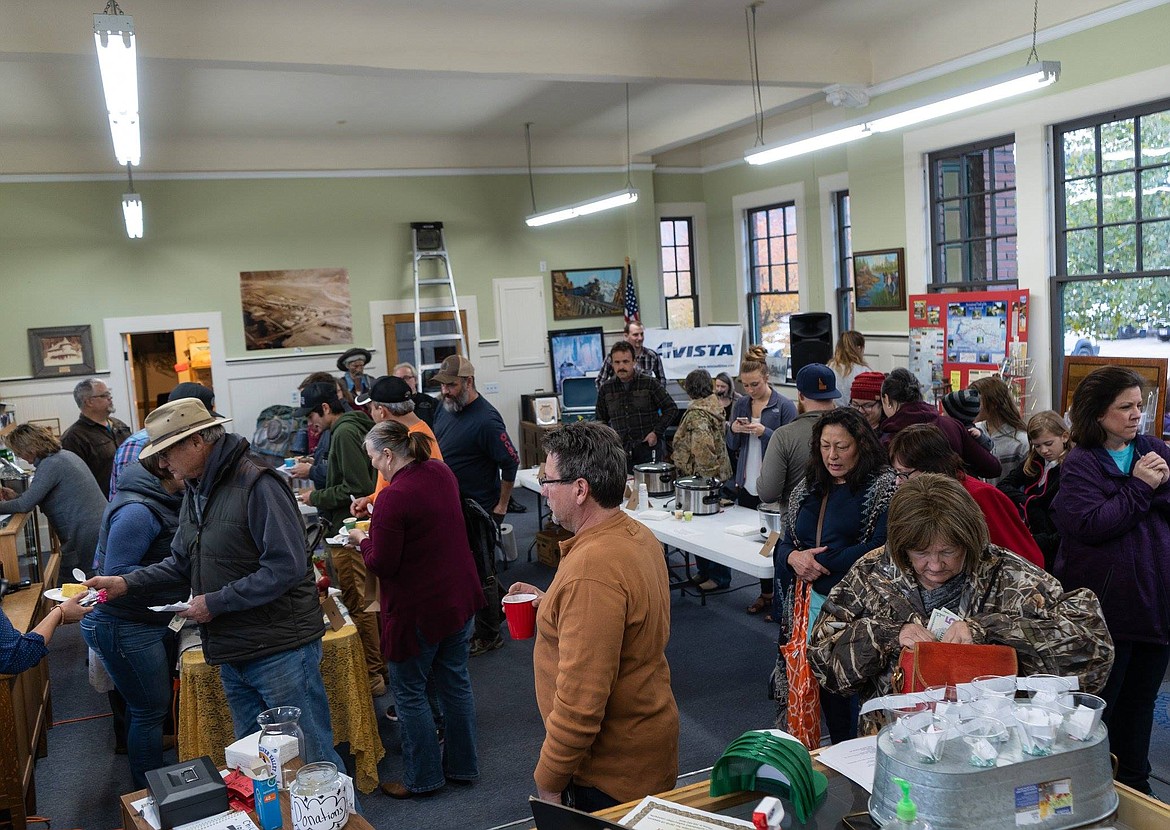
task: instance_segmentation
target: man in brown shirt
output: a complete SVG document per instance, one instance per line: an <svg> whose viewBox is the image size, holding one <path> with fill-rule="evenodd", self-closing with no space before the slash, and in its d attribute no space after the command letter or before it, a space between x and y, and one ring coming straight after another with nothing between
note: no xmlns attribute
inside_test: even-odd
<svg viewBox="0 0 1170 830"><path fill-rule="evenodd" d="M115 409L111 394L106 384L98 379L86 379L75 385L73 395L80 412L79 419L61 435L62 447L80 456L94 476L104 495L108 498L110 482L116 449L132 434L130 428L123 422L111 416Z"/></svg>
<svg viewBox="0 0 1170 830"><path fill-rule="evenodd" d="M530 584L515 583L509 593L534 592L538 597L538 630L534 653L535 696L547 731L534 775L539 797L590 811L672 789L677 779L679 723L665 651L670 629L669 587L662 547L645 526L623 513L620 507L625 487L625 455L616 433L604 424L582 421L565 426L547 436L542 491L556 521L576 535L561 545L561 563L546 594Z"/></svg>

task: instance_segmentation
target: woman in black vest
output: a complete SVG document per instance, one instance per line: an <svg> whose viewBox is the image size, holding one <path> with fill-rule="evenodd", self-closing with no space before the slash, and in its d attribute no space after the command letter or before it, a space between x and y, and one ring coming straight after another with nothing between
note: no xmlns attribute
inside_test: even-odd
<svg viewBox="0 0 1170 830"><path fill-rule="evenodd" d="M170 586L108 601L84 618L83 638L98 653L118 692L125 698L127 710L127 748L135 787L146 787L145 772L163 766L163 725L172 697L171 667L174 662L175 635L168 627L172 614L149 611L149 606L167 604L187 598L188 589ZM117 492L104 514L97 544L98 574L105 576L123 575L167 558L177 524L183 484L160 471L157 455L127 466L117 480Z"/></svg>

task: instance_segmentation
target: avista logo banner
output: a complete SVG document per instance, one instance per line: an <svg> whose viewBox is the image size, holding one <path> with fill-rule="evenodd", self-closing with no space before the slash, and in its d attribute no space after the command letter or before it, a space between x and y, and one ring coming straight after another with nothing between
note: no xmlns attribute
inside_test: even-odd
<svg viewBox="0 0 1170 830"><path fill-rule="evenodd" d="M669 379L681 380L691 371L700 368L707 370L712 376L724 371L733 376L737 374L742 350L743 335L741 326L710 326L690 329L646 329L644 346L657 352L662 360L665 373Z"/></svg>

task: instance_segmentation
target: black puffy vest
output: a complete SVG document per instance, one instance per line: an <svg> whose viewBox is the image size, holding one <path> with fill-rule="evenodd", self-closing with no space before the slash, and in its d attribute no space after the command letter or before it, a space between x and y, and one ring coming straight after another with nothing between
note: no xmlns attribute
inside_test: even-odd
<svg viewBox="0 0 1170 830"><path fill-rule="evenodd" d="M209 493L200 524L197 520L193 493L189 491L183 503L177 537L189 556L192 595L211 593L259 569L260 551L254 542L247 515L248 496L262 474L277 476L274 471L262 468L247 457L248 442L240 441L234 452L215 473L216 479ZM284 594L268 604L241 611L224 613L201 626L205 659L212 665L250 660L301 647L324 636L324 624L309 556L306 551L304 578ZM283 487L292 501L292 492Z"/></svg>

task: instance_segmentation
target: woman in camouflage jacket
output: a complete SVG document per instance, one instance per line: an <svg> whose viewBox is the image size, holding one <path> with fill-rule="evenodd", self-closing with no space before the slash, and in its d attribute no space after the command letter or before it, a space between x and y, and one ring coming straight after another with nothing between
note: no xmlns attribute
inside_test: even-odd
<svg viewBox="0 0 1170 830"><path fill-rule="evenodd" d="M698 368L688 374L682 385L692 401L684 414L673 440L672 458L680 475L712 477L726 483L733 477L725 439L725 424L722 405L713 393L713 383L708 371Z"/></svg>
<svg viewBox="0 0 1170 830"><path fill-rule="evenodd" d="M840 695L859 693L863 701L893 692L891 679L903 647L935 639L925 628L933 609L947 607L959 616L941 638L943 642L1009 645L1016 650L1020 674L1077 674L1082 691L1097 692L1105 685L1113 660L1113 646L1097 597L1087 589L1065 592L1057 580L1019 556L990 542L981 511L960 484L940 474L921 474L900 486L889 507L887 544L861 557L827 598L812 634L807 657L814 674L824 687ZM881 727L881 718L874 712L862 718L861 731L869 735Z"/></svg>

